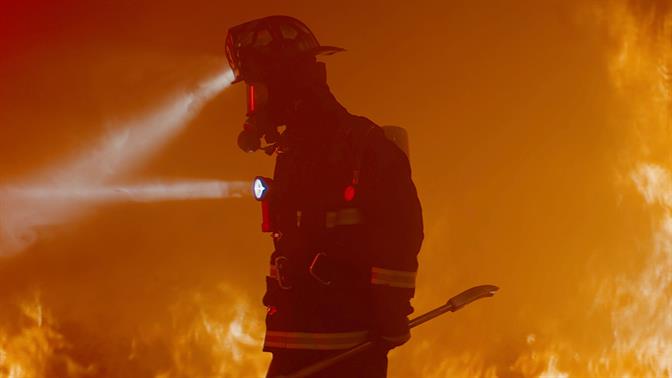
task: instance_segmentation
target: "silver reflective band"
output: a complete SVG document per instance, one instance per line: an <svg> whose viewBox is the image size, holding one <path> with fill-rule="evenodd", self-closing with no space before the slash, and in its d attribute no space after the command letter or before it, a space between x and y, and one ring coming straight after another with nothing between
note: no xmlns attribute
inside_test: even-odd
<svg viewBox="0 0 672 378"><path fill-rule="evenodd" d="M331 333L292 332L277 331L267 331L264 343L264 347L291 349L331 350L349 349L367 340L368 338L368 331L343 332Z"/></svg>
<svg viewBox="0 0 672 378"><path fill-rule="evenodd" d="M336 226L347 225L354 225L363 223L363 216L361 211L357 208L345 208L340 210L327 212L326 217L325 223L327 228L332 228Z"/></svg>
<svg viewBox="0 0 672 378"><path fill-rule="evenodd" d="M371 284L384 285L401 288L415 288L415 281L417 272L386 269L377 267L372 267L371 272Z"/></svg>

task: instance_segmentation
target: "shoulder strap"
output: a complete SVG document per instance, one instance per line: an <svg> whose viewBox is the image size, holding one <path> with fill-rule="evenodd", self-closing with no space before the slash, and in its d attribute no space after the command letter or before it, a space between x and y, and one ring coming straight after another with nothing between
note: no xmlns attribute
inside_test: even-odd
<svg viewBox="0 0 672 378"><path fill-rule="evenodd" d="M355 116L348 114L345 120L345 130L352 157L352 165L353 173L352 184L356 186L359 182L361 169L364 157L373 137L377 134L382 134L382 129L365 117Z"/></svg>

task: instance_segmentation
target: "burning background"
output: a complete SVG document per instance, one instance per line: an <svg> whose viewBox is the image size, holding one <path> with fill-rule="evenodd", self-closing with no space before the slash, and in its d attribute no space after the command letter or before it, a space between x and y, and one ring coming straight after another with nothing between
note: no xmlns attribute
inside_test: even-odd
<svg viewBox="0 0 672 378"><path fill-rule="evenodd" d="M672 6L666 0L382 2L264 2L246 3L195 1L42 2L2 2L0 18L0 377L260 377L270 357L260 352L264 309L260 303L270 241L259 233L258 203L238 198L250 177L271 172L273 161L260 154L246 157L234 145L244 113L244 87L227 88L230 80L222 54L227 28L251 18L280 13L304 19L322 42L346 47L350 51L327 59L332 89L351 112L366 115L381 124L399 124L409 129L414 175L425 210L426 233L415 305L421 313L465 288L484 282L503 287L497 297L414 330L414 340L391 354L390 377L509 376L672 376L672 166L670 122L672 94Z"/></svg>

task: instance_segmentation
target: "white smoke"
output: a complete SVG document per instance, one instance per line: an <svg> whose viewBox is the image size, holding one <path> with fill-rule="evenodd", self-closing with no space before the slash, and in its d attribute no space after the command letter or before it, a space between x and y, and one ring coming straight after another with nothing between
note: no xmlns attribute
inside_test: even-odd
<svg viewBox="0 0 672 378"><path fill-rule="evenodd" d="M200 84L193 92L177 95L150 112L128 121L111 125L112 132L101 139L98 144L70 160L39 173L20 184L0 188L0 256L20 252L35 242L38 236L37 230L40 226L67 222L84 215L93 203L126 199L141 201L194 198L224 198L240 191L242 183L212 182L192 182L175 184L134 187L114 187L109 185L112 180L137 168L180 132L200 111L207 102L230 85L234 77L232 72L227 69Z"/></svg>

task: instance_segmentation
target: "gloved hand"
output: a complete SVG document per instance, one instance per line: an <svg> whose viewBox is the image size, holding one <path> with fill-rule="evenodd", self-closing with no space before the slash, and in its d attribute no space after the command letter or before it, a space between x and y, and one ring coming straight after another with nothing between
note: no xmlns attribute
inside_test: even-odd
<svg viewBox="0 0 672 378"><path fill-rule="evenodd" d="M410 339L410 334L408 322L408 315L413 312L408 295L406 293L395 288L388 288L383 286L373 287L373 300L374 322L372 325L372 330L375 340L384 348L391 349L403 344Z"/></svg>
<svg viewBox="0 0 672 378"><path fill-rule="evenodd" d="M378 343L385 349L392 349L396 347L400 346L406 343L411 337L410 331L408 330L404 333L393 335L381 335L378 340Z"/></svg>
<svg viewBox="0 0 672 378"><path fill-rule="evenodd" d="M404 344L409 340L411 336L408 324L408 319L406 316L387 314L389 315L374 328L374 336L377 343L384 349L392 349Z"/></svg>

